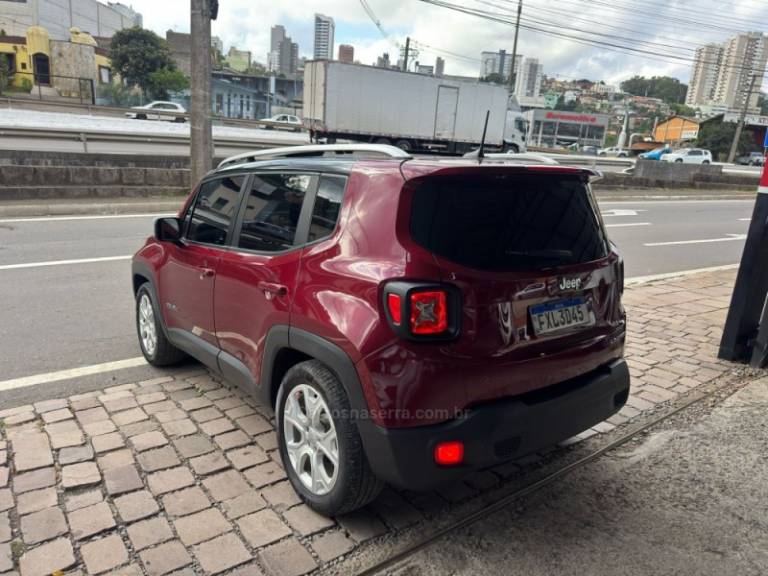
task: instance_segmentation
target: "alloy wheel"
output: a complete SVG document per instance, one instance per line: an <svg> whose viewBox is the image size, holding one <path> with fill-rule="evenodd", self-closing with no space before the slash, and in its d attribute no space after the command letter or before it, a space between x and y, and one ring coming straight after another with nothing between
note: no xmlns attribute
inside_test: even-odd
<svg viewBox="0 0 768 576"><path fill-rule="evenodd" d="M139 330L141 341L145 351L150 357L154 355L157 347L157 329L155 320L153 307L150 299L147 294L142 294L139 301Z"/></svg>
<svg viewBox="0 0 768 576"><path fill-rule="evenodd" d="M283 431L286 449L292 468L304 486L315 495L321 496L329 493L336 483L338 475L339 459L338 437L329 407L319 392L309 384L300 384L292 388L286 400L283 413Z"/></svg>

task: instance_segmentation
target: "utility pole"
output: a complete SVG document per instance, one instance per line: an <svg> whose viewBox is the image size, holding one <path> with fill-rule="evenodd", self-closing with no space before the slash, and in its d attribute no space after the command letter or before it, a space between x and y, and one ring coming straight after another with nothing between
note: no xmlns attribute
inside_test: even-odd
<svg viewBox="0 0 768 576"><path fill-rule="evenodd" d="M193 186L212 169L213 153L211 115L211 7L218 4L217 0L191 0L191 65L190 158L191 182Z"/></svg>
<svg viewBox="0 0 768 576"><path fill-rule="evenodd" d="M404 54L404 60L403 71L406 72L408 71L408 64L410 48L410 37L407 37L406 42Z"/></svg>
<svg viewBox="0 0 768 576"><path fill-rule="evenodd" d="M747 114L751 97L753 93L757 78L757 74L752 74L749 90L748 90L742 110L737 125L734 137L727 160L728 163L733 163L736 157L738 149L738 145L741 137Z"/></svg>
<svg viewBox="0 0 768 576"><path fill-rule="evenodd" d="M509 88L509 93L514 93L515 89L516 71L515 69L517 52L519 29L522 10L522 0L518 0L517 16L516 21L511 65L510 69Z"/></svg>

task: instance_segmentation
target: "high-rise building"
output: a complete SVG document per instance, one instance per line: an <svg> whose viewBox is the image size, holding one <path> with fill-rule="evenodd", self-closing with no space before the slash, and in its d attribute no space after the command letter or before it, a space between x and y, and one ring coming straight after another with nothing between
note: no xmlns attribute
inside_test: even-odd
<svg viewBox="0 0 768 576"><path fill-rule="evenodd" d="M543 66L539 63L538 59L532 58L525 58L515 78L515 94L519 99L528 98L538 98L540 94L543 71Z"/></svg>
<svg viewBox="0 0 768 576"><path fill-rule="evenodd" d="M280 25L276 25L271 28L270 50L267 56L267 69L270 71L278 71L280 66L280 55L279 50L281 44L286 37L286 31L284 26Z"/></svg>
<svg viewBox="0 0 768 576"><path fill-rule="evenodd" d="M389 53L384 53L377 58L376 67L385 68L391 68L391 63Z"/></svg>
<svg viewBox="0 0 768 576"><path fill-rule="evenodd" d="M720 111L741 111L746 103L750 112L757 112L759 92L768 62L768 37L758 31L735 36L722 44L708 44L697 49L686 100L688 106ZM754 88L750 94L750 88L753 84L754 75Z"/></svg>
<svg viewBox="0 0 768 576"><path fill-rule="evenodd" d="M445 65L445 61L442 57L437 57L436 60L435 68L434 72L435 76L440 77L444 76Z"/></svg>
<svg viewBox="0 0 768 576"><path fill-rule="evenodd" d="M696 50L694 63L691 78L686 96L686 104L693 107L709 104L713 101L723 54L723 45L712 43L701 47Z"/></svg>
<svg viewBox="0 0 768 576"><path fill-rule="evenodd" d="M354 47L350 45L344 44L339 45L338 60L341 62L350 63L354 63Z"/></svg>
<svg viewBox="0 0 768 576"><path fill-rule="evenodd" d="M281 42L278 49L279 60L277 70L279 73L287 75L296 73L298 68L299 52L299 48L298 44L293 42L291 38L286 36Z"/></svg>
<svg viewBox="0 0 768 576"><path fill-rule="evenodd" d="M500 50L496 52L485 51L481 53L481 68L480 75L482 79L492 74L499 74L505 81L508 80L512 69L512 55L505 50ZM523 56L521 55L516 55L515 71L519 70Z"/></svg>
<svg viewBox="0 0 768 576"><path fill-rule="evenodd" d="M335 26L333 18L320 14L315 14L314 54L314 59L320 59L333 60L334 48L334 36Z"/></svg>

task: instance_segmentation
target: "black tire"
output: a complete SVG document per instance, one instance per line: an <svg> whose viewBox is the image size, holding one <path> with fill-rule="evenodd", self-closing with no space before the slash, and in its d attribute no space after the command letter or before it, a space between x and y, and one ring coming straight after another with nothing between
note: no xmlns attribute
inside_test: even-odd
<svg viewBox="0 0 768 576"><path fill-rule="evenodd" d="M383 137L380 137L375 139L374 143L376 144L387 145L391 145L391 141L387 138Z"/></svg>
<svg viewBox="0 0 768 576"><path fill-rule="evenodd" d="M506 153L516 154L519 153L519 149L518 145L513 143L509 144L505 143L503 147L503 152Z"/></svg>
<svg viewBox="0 0 768 576"><path fill-rule="evenodd" d="M709 165L711 161L705 160L701 163L704 165Z"/></svg>
<svg viewBox="0 0 768 576"><path fill-rule="evenodd" d="M679 158L675 160L675 163L683 163L683 159Z"/></svg>
<svg viewBox="0 0 768 576"><path fill-rule="evenodd" d="M372 473L356 424L352 419L342 416L350 414L350 404L343 386L333 373L319 361L309 360L298 364L290 369L283 379L278 393L276 406L277 432L279 449L285 471L294 489L309 507L321 514L329 517L346 513L361 508L376 498L385 484ZM335 484L327 494L317 495L306 488L291 464L287 451L284 430L284 411L286 400L293 389L300 384L310 386L320 394L330 410L338 441L339 466Z"/></svg>
<svg viewBox="0 0 768 576"><path fill-rule="evenodd" d="M413 149L412 148L411 142L405 139L401 139L403 140L398 140L395 144L396 147L404 151L405 152L409 152Z"/></svg>
<svg viewBox="0 0 768 576"><path fill-rule="evenodd" d="M139 120L147 120L147 116L144 114L137 114L135 118Z"/></svg>
<svg viewBox="0 0 768 576"><path fill-rule="evenodd" d="M176 117L174 121L176 123L186 123L186 118L182 117Z"/></svg>
<svg viewBox="0 0 768 576"><path fill-rule="evenodd" d="M137 292L136 297L135 315L138 340L142 353L149 364L160 367L174 365L179 363L188 357L186 354L174 346L167 338L164 327L162 324L162 318L159 314L155 297L153 291L148 283L144 283ZM156 338L157 342L154 351L151 352L146 349L141 333L140 322L140 303L144 297L148 298L152 308Z"/></svg>

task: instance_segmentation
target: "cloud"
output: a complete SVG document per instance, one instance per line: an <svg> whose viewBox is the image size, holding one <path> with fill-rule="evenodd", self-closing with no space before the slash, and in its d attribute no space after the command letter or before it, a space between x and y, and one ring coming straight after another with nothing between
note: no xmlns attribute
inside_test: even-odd
<svg viewBox="0 0 768 576"><path fill-rule="evenodd" d="M704 43L725 40L739 29L761 29L768 20L768 4L752 0L732 0L727 12L692 11L690 0L649 0L645 3L575 0L526 0L523 15L530 25L542 27L534 22L555 22L576 30L559 29L562 34L580 34L594 30L617 37L593 37L603 41L624 44L627 37L635 36L653 44L642 47L652 53L644 56L619 52L522 29L517 53L540 59L546 74L617 82L633 75L671 75L687 80L690 75L691 63L670 61L670 53L693 57L693 49ZM415 0L367 0L390 35L390 39L384 39L357 0L300 0L296 1L220 0L219 20L213 24L213 34L220 36L226 45L251 50L258 61L264 61L269 48L270 27L275 24L285 24L288 34L299 44L302 55L312 56L314 12L331 15L336 20L336 44L349 43L355 46L357 59L366 64L372 63L385 50L396 60L397 48L409 36L429 46L469 57L461 58L423 47L419 60L431 64L438 54L446 59L448 73L475 76L479 73L479 53L484 50L512 49L513 27L454 12ZM189 31L188 0L161 2L154 0L131 0L134 8L143 13L145 26L163 35L167 29ZM454 0L459 3L507 13L512 20L517 3L509 0L478 2ZM685 26L680 19L700 20L712 26ZM719 3L714 0L700 0L710 3L713 11Z"/></svg>

